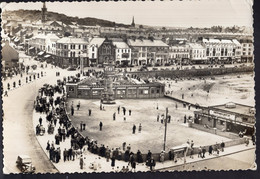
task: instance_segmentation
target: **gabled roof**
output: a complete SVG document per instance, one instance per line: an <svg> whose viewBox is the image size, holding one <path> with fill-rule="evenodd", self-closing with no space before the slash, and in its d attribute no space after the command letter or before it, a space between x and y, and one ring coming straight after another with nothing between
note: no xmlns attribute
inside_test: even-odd
<svg viewBox="0 0 260 179"><path fill-rule="evenodd" d="M102 45L102 44L105 40L105 38L94 37L90 42L89 45L97 45L98 47Z"/></svg>
<svg viewBox="0 0 260 179"><path fill-rule="evenodd" d="M193 49L205 49L201 44L195 43L189 43L189 46Z"/></svg>
<svg viewBox="0 0 260 179"><path fill-rule="evenodd" d="M60 39L57 35L50 33L46 35L47 38L53 40L59 40Z"/></svg>
<svg viewBox="0 0 260 179"><path fill-rule="evenodd" d="M116 46L116 48L121 49L128 49L129 47L126 43L122 41L122 42L115 41L111 42L114 43L112 44Z"/></svg>
<svg viewBox="0 0 260 179"><path fill-rule="evenodd" d="M128 43L131 46L137 46L142 47L146 46L155 47L168 47L168 45L162 41L160 40L153 40L153 41L145 39L143 40L138 39L134 40L130 39L129 38Z"/></svg>

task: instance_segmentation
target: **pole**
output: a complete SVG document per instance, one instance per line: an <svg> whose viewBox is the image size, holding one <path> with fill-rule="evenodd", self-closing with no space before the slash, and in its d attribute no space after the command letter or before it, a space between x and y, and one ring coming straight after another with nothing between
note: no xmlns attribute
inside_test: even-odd
<svg viewBox="0 0 260 179"><path fill-rule="evenodd" d="M165 152L166 142L166 138L167 130L167 126L168 112L168 106L166 109L166 114L165 123L165 127L164 140L164 144L163 149Z"/></svg>

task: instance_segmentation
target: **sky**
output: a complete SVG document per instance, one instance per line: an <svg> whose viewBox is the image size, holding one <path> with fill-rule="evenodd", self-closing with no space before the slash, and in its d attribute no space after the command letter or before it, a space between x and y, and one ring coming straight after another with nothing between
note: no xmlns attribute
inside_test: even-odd
<svg viewBox="0 0 260 179"><path fill-rule="evenodd" d="M252 10L253 0L178 0L168 1L170 0L166 0L162 1L145 1L109 2L46 2L47 10L49 11L61 13L71 16L76 16L81 18L88 17L93 17L113 21L117 23L131 24L132 18L134 16L136 24L139 24L155 26L176 27L210 27L215 25L228 26L232 26L234 25L252 27L253 19L253 12ZM1 8L4 10L10 10L29 9L40 10L42 6L42 2L37 2L35 3L31 2L29 3L1 3Z"/></svg>

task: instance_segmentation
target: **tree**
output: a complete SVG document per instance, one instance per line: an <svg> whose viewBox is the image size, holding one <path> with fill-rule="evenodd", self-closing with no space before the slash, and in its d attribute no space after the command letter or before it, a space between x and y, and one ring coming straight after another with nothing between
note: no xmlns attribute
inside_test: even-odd
<svg viewBox="0 0 260 179"><path fill-rule="evenodd" d="M139 28L142 29L143 29L143 25L139 25Z"/></svg>

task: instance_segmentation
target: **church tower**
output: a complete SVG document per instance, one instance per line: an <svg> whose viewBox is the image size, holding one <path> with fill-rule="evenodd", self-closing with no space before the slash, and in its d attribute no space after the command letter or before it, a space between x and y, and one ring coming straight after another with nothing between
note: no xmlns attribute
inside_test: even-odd
<svg viewBox="0 0 260 179"><path fill-rule="evenodd" d="M133 17L131 26L134 27L135 27L134 16Z"/></svg>
<svg viewBox="0 0 260 179"><path fill-rule="evenodd" d="M45 2L43 2L42 12L42 16L41 19L42 23L45 23L47 20L47 10Z"/></svg>

